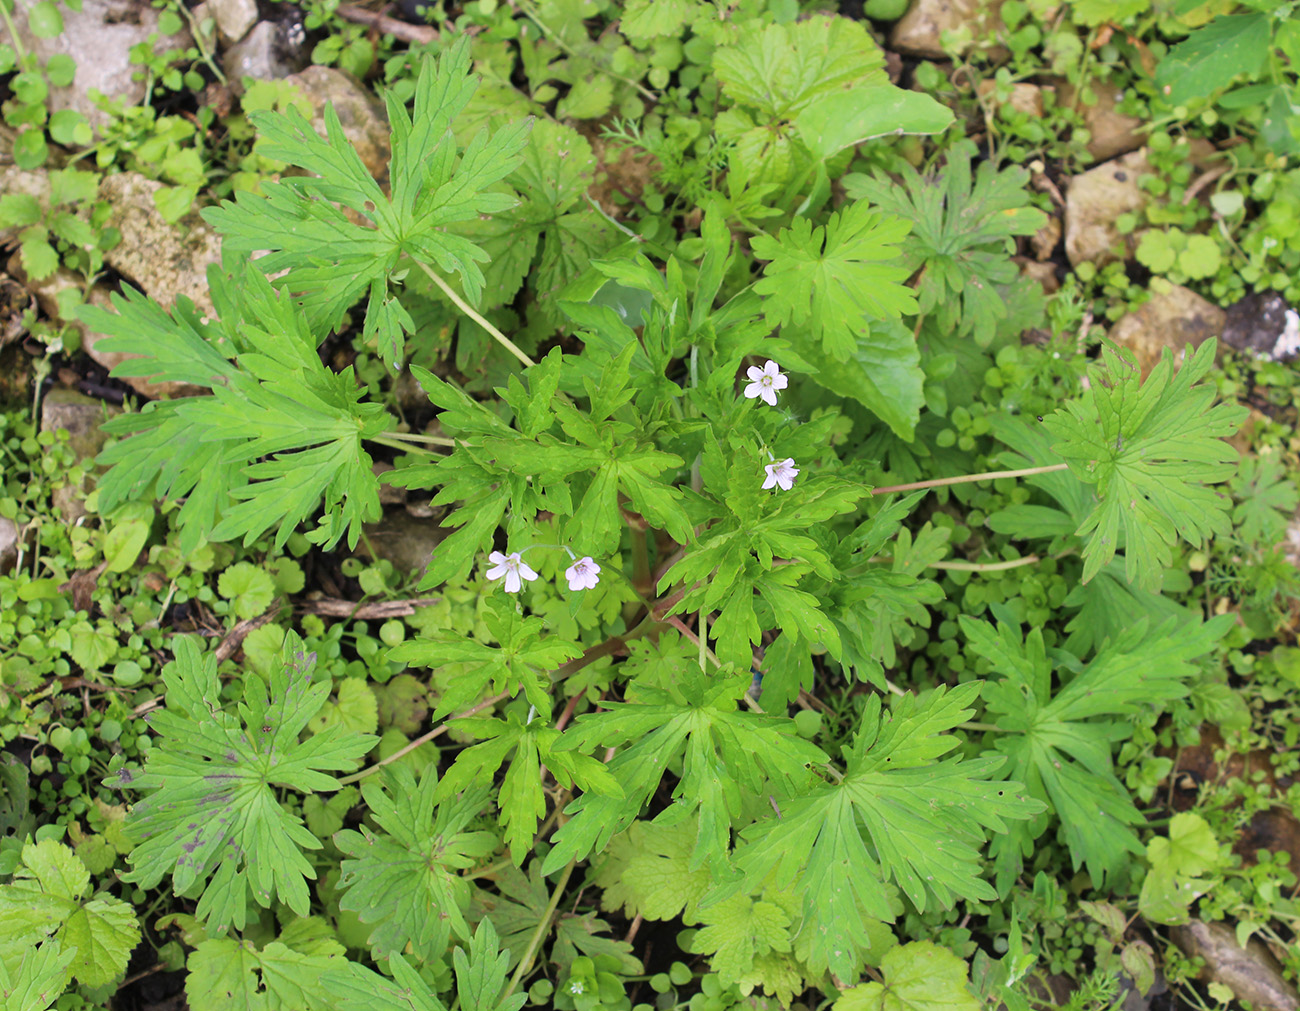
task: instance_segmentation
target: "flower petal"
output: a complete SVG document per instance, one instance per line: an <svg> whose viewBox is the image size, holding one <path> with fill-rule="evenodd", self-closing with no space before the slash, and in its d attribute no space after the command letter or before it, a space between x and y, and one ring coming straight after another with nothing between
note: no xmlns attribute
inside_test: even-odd
<svg viewBox="0 0 1300 1011"><path fill-rule="evenodd" d="M755 366L750 366L746 372L747 377L752 381L758 381L765 373L765 369Z"/></svg>

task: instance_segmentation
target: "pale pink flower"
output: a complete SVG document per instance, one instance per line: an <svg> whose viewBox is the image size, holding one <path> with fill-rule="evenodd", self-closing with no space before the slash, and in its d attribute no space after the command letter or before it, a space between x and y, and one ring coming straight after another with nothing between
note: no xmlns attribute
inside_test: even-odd
<svg viewBox="0 0 1300 1011"><path fill-rule="evenodd" d="M788 377L780 372L777 363L769 359L762 368L755 366L749 367L746 374L751 382L744 388L744 396L749 399L760 398L770 406L777 406L777 391L785 389L788 385Z"/></svg>
<svg viewBox="0 0 1300 1011"><path fill-rule="evenodd" d="M801 472L794 465L794 461L791 457L784 460L769 464L764 466L767 476L762 486L764 490L776 487L787 491L792 489L795 477Z"/></svg>
<svg viewBox="0 0 1300 1011"><path fill-rule="evenodd" d="M504 587L507 592L514 593L522 589L522 580L532 581L538 578L538 574L522 561L521 555L517 552L506 555L494 550L489 556L489 560L494 565L485 573L491 581L504 577Z"/></svg>
<svg viewBox="0 0 1300 1011"><path fill-rule="evenodd" d="M568 581L570 591L577 591L594 588L598 584L601 568L589 555L578 560L565 571L565 576Z"/></svg>

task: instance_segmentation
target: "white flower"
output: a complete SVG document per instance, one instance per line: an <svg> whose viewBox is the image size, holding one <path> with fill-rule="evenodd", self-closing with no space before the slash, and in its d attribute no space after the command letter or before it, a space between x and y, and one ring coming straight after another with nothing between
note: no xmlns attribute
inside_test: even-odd
<svg viewBox="0 0 1300 1011"><path fill-rule="evenodd" d="M780 372L777 363L769 359L761 369L756 366L749 367L746 374L751 381L744 389L744 396L749 399L762 398L769 406L777 405L777 391L784 389L788 386L788 378Z"/></svg>
<svg viewBox="0 0 1300 1011"><path fill-rule="evenodd" d="M489 556L489 561L495 564L486 573L488 579L495 580L504 577L504 587L507 592L514 593L521 589L523 580L532 581L538 578L538 574L523 562L518 552L507 555L494 551Z"/></svg>
<svg viewBox="0 0 1300 1011"><path fill-rule="evenodd" d="M792 489L795 477L801 472L795 467L793 458L788 458L784 460L770 464L764 466L767 476L762 486L764 490L776 487L787 491Z"/></svg>
<svg viewBox="0 0 1300 1011"><path fill-rule="evenodd" d="M565 576L568 581L570 591L576 591L594 588L598 584L601 567L589 556L585 556L577 561L565 571Z"/></svg>

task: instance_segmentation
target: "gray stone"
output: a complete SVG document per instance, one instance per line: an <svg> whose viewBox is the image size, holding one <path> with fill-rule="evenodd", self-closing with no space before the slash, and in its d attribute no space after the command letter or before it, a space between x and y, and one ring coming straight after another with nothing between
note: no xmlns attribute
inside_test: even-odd
<svg viewBox="0 0 1300 1011"><path fill-rule="evenodd" d="M1230 988L1239 1002L1246 1003L1257 1011L1300 1011L1300 994L1283 976L1275 958L1258 938L1252 938L1244 949L1237 944L1234 930L1225 923L1193 921L1185 925L1172 927L1170 933L1173 941L1188 957L1205 959L1202 980L1218 982Z"/></svg>
<svg viewBox="0 0 1300 1011"><path fill-rule="evenodd" d="M216 22L217 29L223 43L233 45L243 39L258 21L258 9L256 0L210 0L210 10Z"/></svg>
<svg viewBox="0 0 1300 1011"><path fill-rule="evenodd" d="M908 11L895 25L890 38L890 48L912 55L933 59L944 59L948 55L942 47L942 36L946 32L964 28L969 28L968 43L961 47L963 52L968 51L978 40L991 38L997 23L997 15L1001 0L913 0Z"/></svg>
<svg viewBox="0 0 1300 1011"><path fill-rule="evenodd" d="M1135 150L1142 146L1143 138L1139 131L1143 123L1142 119L1117 112L1117 106L1123 99L1122 90L1112 84L1094 81L1089 85L1097 101L1089 106L1078 100L1075 86L1060 80L1056 85L1059 108L1077 107L1090 134L1087 149L1097 161L1106 161Z"/></svg>
<svg viewBox="0 0 1300 1011"><path fill-rule="evenodd" d="M1039 86L1030 83L1018 82L1012 85L1010 94L1005 105L1032 118L1042 118L1044 112L1042 90ZM997 83L989 78L981 81L977 89L979 96L997 104Z"/></svg>
<svg viewBox="0 0 1300 1011"><path fill-rule="evenodd" d="M1185 287L1170 285L1168 291L1154 294L1146 303L1121 318L1111 329L1109 336L1116 343L1135 352L1144 377L1149 374L1167 348L1173 352L1175 363L1180 363L1186 345L1196 348L1207 338L1220 336L1227 315L1222 310Z"/></svg>
<svg viewBox="0 0 1300 1011"><path fill-rule="evenodd" d="M17 526L12 520L0 516L0 572L8 571L16 561L19 538Z"/></svg>
<svg viewBox="0 0 1300 1011"><path fill-rule="evenodd" d="M1083 262L1091 262L1099 266L1131 253L1132 239L1125 240L1116 227L1116 219L1122 214L1138 212L1145 205L1146 195L1138 186L1139 175L1150 171L1145 151L1139 150L1089 170L1071 179L1066 195L1065 228L1065 249L1070 263L1075 266Z"/></svg>
<svg viewBox="0 0 1300 1011"><path fill-rule="evenodd" d="M239 43L228 49L222 57L222 66L229 80L231 89L237 95L242 95L244 90L244 77L259 80L272 80L285 78L292 74L295 68L287 56L279 28L272 22L263 21L256 24Z"/></svg>
<svg viewBox="0 0 1300 1011"><path fill-rule="evenodd" d="M326 137L324 111L327 105L333 105L345 135L372 176L380 179L386 175L390 153L389 140L390 134L383 105L368 90L349 74L325 66L311 66L301 73L289 76L288 81L298 86L313 105L312 126L320 136Z"/></svg>
<svg viewBox="0 0 1300 1011"><path fill-rule="evenodd" d="M177 296L183 295L191 299L202 313L213 315L214 311L208 292L206 272L208 266L220 261L220 237L193 212L174 224L168 223L157 210L153 197L163 184L153 181L138 173L123 173L104 177L99 194L112 208L107 224L120 230L123 240L104 256L110 265L165 307L170 307Z"/></svg>
<svg viewBox="0 0 1300 1011"><path fill-rule="evenodd" d="M97 456L107 439L107 435L101 431L100 426L108 418L122 413L120 408L91 398L75 391L61 388L53 388L42 398L41 411L41 431L67 430L69 434L69 444L79 459L89 459Z"/></svg>
<svg viewBox="0 0 1300 1011"><path fill-rule="evenodd" d="M84 0L78 12L64 3L57 6L63 20L63 32L54 38L44 39L33 36L28 25L27 13L39 0L16 0L13 16L21 44L43 64L54 54L71 55L76 63L75 78L70 86L51 88L48 101L51 113L70 108L82 113L97 130L109 121L108 115L96 106L89 95L92 89L133 106L143 101L147 87L141 67L131 64L129 57L131 48L148 40L158 29L159 12L138 0ZM187 47L192 40L186 30L175 35L159 38L155 44L155 50ZM0 42L11 43L6 26L0 22ZM132 79L137 72L142 75L139 81Z"/></svg>
<svg viewBox="0 0 1300 1011"><path fill-rule="evenodd" d="M1272 360L1291 360L1300 350L1300 315L1289 305L1281 294L1275 291L1250 293L1226 308L1227 317L1222 334L1223 343L1227 346Z"/></svg>

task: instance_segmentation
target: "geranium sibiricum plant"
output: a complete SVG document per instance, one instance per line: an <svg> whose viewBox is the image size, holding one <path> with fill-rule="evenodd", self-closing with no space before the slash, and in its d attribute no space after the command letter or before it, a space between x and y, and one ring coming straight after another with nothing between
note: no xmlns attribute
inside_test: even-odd
<svg viewBox="0 0 1300 1011"><path fill-rule="evenodd" d="M820 15L806 24L765 26L743 44L782 55L848 51L831 82L780 112L799 128L808 184L709 194L693 241L667 247L628 234L563 195L595 181L585 139L563 123L485 118L474 106L468 38L452 39L420 71L410 106L389 96L393 156L387 193L370 178L329 111L323 138L294 110L254 114L267 154L301 170L208 212L232 256L210 275L215 318L181 298L169 313L134 291L82 315L125 360L116 374L184 381L211 394L157 402L110 422L99 509L141 498L177 504L184 549L230 539L283 545L300 529L320 548L353 547L380 513L379 480L431 496L445 534L421 578L422 591L485 591L470 633L429 623L387 652L388 674L406 668L433 693L427 725L391 750L341 720L309 723L328 693L310 685L311 659L291 649L256 705L228 714L213 665L187 649L168 672L167 734L141 781L155 798L212 772L246 777L257 801L189 838L145 843L133 880L169 883L222 929L264 909L308 919L313 826L332 824L297 794L362 785L355 828L331 830L341 868L322 892L356 915L354 959L274 942L256 957L335 981L311 1006L329 1009L359 988L383 986L409 1002L454 966L495 982L478 1007L515 1006L575 874L600 874L626 833L654 832L690 890L648 906L631 874L615 906L700 926L691 943L730 984L780 995L850 983L879 959L902 918L997 897L989 840L1014 879L1016 854L1050 830L1082 861L1091 842L1054 797L1016 782L1036 726L1007 714L986 747L963 736L987 689L1005 715L1018 661L989 634L987 678L963 681L944 669L899 688L898 643L928 618L940 567L1004 564L957 558L913 516L930 489L995 478L1028 480L1053 518L1052 548L1090 580L1118 556L1134 585L1156 585L1177 543L1201 544L1227 523L1214 487L1232 473L1226 436L1240 421L1201 381L1214 355L1209 342L1176 370L1168 357L1144 382L1119 354L1104 354L1086 391L1035 428L1006 427L1007 470L916 477L927 413L943 408L941 355L924 349L900 249L910 224L858 200L832 206L825 165L867 137L941 129L949 118L888 83L866 31ZM431 429L412 432L318 350L356 312L356 340L418 383L428 405L404 414ZM454 371L403 362L427 317L453 320L461 342L486 341L495 397ZM830 751L801 735L790 713L820 676L858 686L870 699ZM818 99L869 90L854 107L890 109L897 118L845 136L814 128ZM506 888L528 889L533 919L496 976ZM513 332L501 306L517 292L536 250L546 306ZM741 86L739 38L719 43L718 72L734 117L764 100ZM182 831L151 802L127 824L146 841ZM291 870L251 874L247 901L222 899L236 868L282 859ZM274 762L250 743L287 705L295 732L276 730ZM460 748L410 764L416 748L451 728ZM582 217L582 244L546 231L567 215ZM1118 820L1108 848L1137 846L1130 821ZM286 850L261 831L278 803ZM213 933L204 972L226 952ZM868 447L897 472L846 449ZM380 479L371 453L395 465ZM743 933L762 918L765 941ZM214 743L245 734L236 751Z"/></svg>

